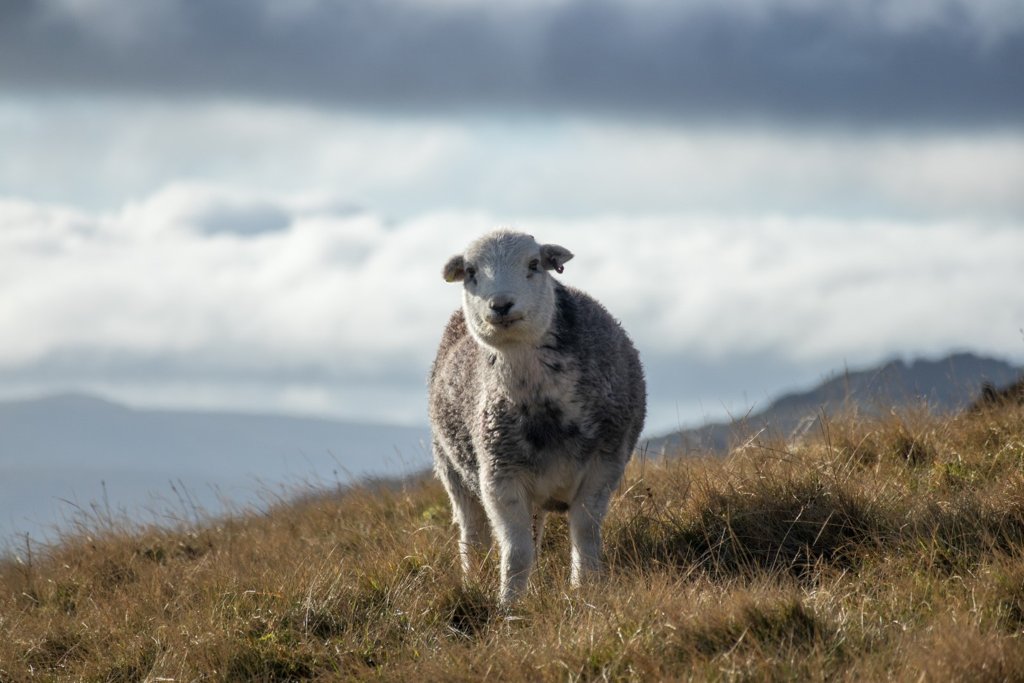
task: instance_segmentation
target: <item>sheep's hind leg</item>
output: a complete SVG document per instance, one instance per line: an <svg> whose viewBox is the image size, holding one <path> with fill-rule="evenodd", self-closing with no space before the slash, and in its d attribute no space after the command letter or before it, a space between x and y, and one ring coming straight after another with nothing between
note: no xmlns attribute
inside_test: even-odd
<svg viewBox="0 0 1024 683"><path fill-rule="evenodd" d="M571 585L580 586L584 577L600 572L602 568L601 554L601 519L604 514L595 509L598 505L576 505L569 511L569 522L571 541Z"/></svg>
<svg viewBox="0 0 1024 683"><path fill-rule="evenodd" d="M460 531L459 551L461 565L464 577L468 579L475 576L477 567L476 560L488 546L490 542L489 526L485 511L480 501L467 490L451 469L445 468L441 478L451 502L454 521L458 524Z"/></svg>
<svg viewBox="0 0 1024 683"><path fill-rule="evenodd" d="M595 471L584 483L568 513L571 544L571 584L578 587L587 576L601 572L603 568L601 557L601 526L607 510L611 494L620 479L623 468L613 466L600 471Z"/></svg>
<svg viewBox="0 0 1024 683"><path fill-rule="evenodd" d="M465 577L469 578L476 575L477 559L487 547L490 541L487 517L482 505L474 498L467 496L457 505L452 505L457 509L456 516L460 529L460 556L462 569Z"/></svg>
<svg viewBox="0 0 1024 683"><path fill-rule="evenodd" d="M535 552L539 555L544 536L545 524L548 512L541 507L535 511L533 519L533 536Z"/></svg>

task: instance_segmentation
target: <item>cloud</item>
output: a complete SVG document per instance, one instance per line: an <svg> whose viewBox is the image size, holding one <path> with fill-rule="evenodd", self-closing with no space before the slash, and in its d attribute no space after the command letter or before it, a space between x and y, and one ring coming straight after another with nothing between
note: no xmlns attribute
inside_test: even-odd
<svg viewBox="0 0 1024 683"><path fill-rule="evenodd" d="M289 219L285 213L271 205L241 206L230 203L206 207L203 211L192 219L197 227L210 234L233 233L248 235L277 231L287 228Z"/></svg>
<svg viewBox="0 0 1024 683"><path fill-rule="evenodd" d="M1024 88L1024 15L1017 0L682 0L531 0L500 4L481 0L211 1L7 0L0 7L0 329L11 330L0 350L0 392L82 388L141 403L317 412L413 421L423 418L423 379L440 327L459 297L436 273L448 253L487 228L510 224L570 246L579 256L565 276L605 300L636 338L651 372L652 422L664 426L745 400L762 398L839 366L875 362L894 353L940 353L963 346L1020 359L1024 310L1017 280L1024 267Z"/></svg>
<svg viewBox="0 0 1024 683"><path fill-rule="evenodd" d="M1004 131L894 133L883 131L852 133L750 127L641 125L565 118L493 119L458 122L426 118L394 119L330 114L316 109L234 103L139 103L131 101L0 100L0 193L48 204L57 202L101 210L116 208L187 178L195 182L244 188L251 194L319 195L348 207L363 206L398 219L451 208L477 208L517 220L530 215L584 216L614 213L808 214L934 220L952 217L1017 220L1024 212L1024 134ZM168 221L184 211L221 212L199 223L215 230L240 223L225 214L236 210L229 196L207 199L202 206L176 207L170 197L163 208ZM282 227L285 220L265 204L262 220L242 221L245 226Z"/></svg>
<svg viewBox="0 0 1024 683"><path fill-rule="evenodd" d="M491 112L555 111L674 120L771 120L857 124L1019 126L1024 97L1018 78L1024 62L1024 13L1014 0L881 0L877 1L757 0L726 4L700 0L679 3L575 0L497 4L477 0L453 1L375 0L357 3L314 0L284 6L271 0L222 0L194 3L148 0L126 4L109 0L13 0L0 8L0 86L23 91L96 92L302 102L375 111L422 112L480 111Z"/></svg>
<svg viewBox="0 0 1024 683"><path fill-rule="evenodd" d="M209 235L228 234L240 236L253 236L285 230L290 226L292 209L275 201L259 198L251 192L242 192L228 188L197 184L178 184L163 188L140 204L128 204L123 222L136 225L135 229L144 234L156 231L190 230Z"/></svg>
<svg viewBox="0 0 1024 683"><path fill-rule="evenodd" d="M0 375L7 389L98 388L133 400L336 413L411 421L422 419L424 378L445 319L458 304L458 288L440 280L440 263L476 235L500 222L494 215L461 211L427 213L391 223L372 213L338 212L330 202L196 186L176 186L112 212L90 213L25 202L0 201L0 329L13 330L0 350ZM676 214L644 217L535 218L520 226L542 239L567 245L578 255L562 278L591 292L608 305L634 337L652 373L652 415L660 426L672 426L678 404L685 422L750 392L756 399L811 373L875 362L898 352L936 354L964 347L1015 358L1023 358L1024 297L1018 283L1024 268L1024 227L1019 222L850 220L827 218ZM267 232L210 232L184 218L203 215L210 203L223 202L258 215L268 205L287 217L286 227Z"/></svg>

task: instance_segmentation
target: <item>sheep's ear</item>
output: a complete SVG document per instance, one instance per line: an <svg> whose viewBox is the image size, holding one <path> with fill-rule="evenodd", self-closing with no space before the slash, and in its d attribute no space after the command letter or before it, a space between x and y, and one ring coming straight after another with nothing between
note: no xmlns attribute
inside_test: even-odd
<svg viewBox="0 0 1024 683"><path fill-rule="evenodd" d="M465 280L465 263L463 255L456 255L451 257L445 265L443 271L443 278L448 282L459 282Z"/></svg>
<svg viewBox="0 0 1024 683"><path fill-rule="evenodd" d="M540 253L542 265L547 270L555 269L559 274L563 272L565 263L573 258L574 255L567 249L561 246L552 244L541 245Z"/></svg>

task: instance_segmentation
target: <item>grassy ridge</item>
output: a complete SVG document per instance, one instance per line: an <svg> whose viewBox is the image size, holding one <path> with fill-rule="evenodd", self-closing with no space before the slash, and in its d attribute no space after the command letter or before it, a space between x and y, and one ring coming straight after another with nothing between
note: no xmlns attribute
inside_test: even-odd
<svg viewBox="0 0 1024 683"><path fill-rule="evenodd" d="M169 531L104 525L0 565L0 680L281 680L318 679L574 681L683 679L1022 680L1024 676L1024 409L1001 407L974 415L940 419L923 414L872 422L848 416L800 443L764 441L744 445L724 460L699 458L634 463L605 523L608 576L576 592L568 590L567 533L562 519L553 520L527 599L509 613L495 605L496 567L490 560L478 582L463 586L458 568L456 536L442 489L429 478L400 487L364 487L340 496L316 496L256 514Z"/></svg>

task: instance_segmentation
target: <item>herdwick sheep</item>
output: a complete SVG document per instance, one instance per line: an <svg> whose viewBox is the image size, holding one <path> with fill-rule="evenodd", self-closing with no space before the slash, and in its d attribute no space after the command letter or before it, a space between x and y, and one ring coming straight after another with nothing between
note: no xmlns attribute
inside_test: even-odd
<svg viewBox="0 0 1024 683"><path fill-rule="evenodd" d="M447 490L460 531L460 552L463 572L471 575L475 550L488 544L488 531L492 531L500 550L500 601L507 604L524 592L548 511L567 512L571 539L571 582L577 586L586 574L601 570L601 523L643 427L646 410L645 381L637 352L618 322L593 298L554 279L548 271L560 272L574 254L561 246L537 243L531 235L499 230L481 237L447 262L442 272L446 281L463 283L462 307L450 317L428 380L435 472Z"/></svg>

